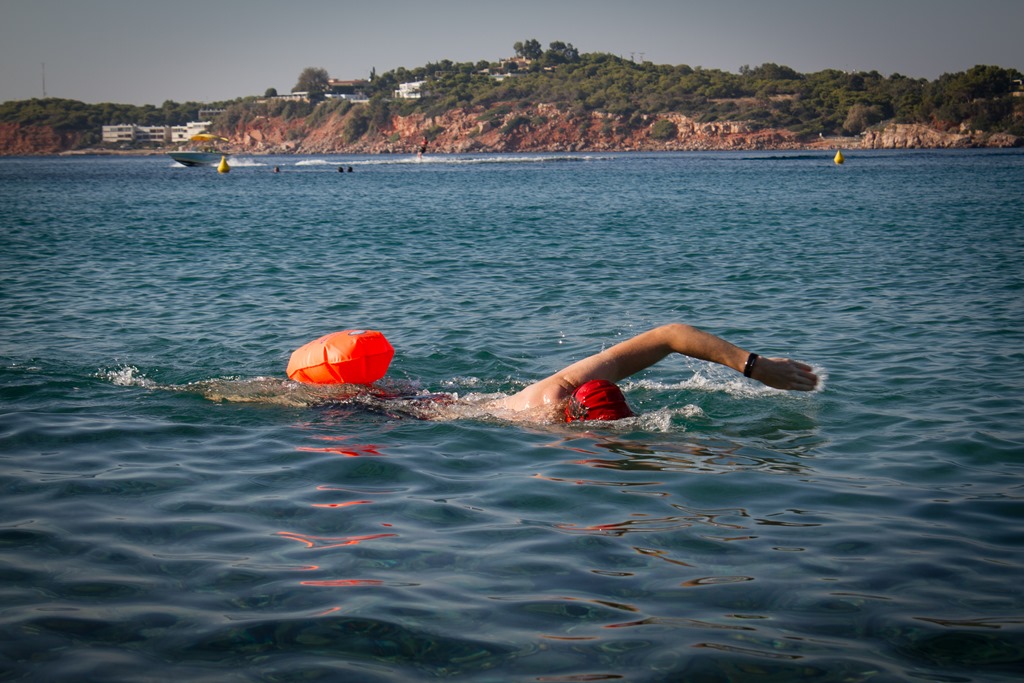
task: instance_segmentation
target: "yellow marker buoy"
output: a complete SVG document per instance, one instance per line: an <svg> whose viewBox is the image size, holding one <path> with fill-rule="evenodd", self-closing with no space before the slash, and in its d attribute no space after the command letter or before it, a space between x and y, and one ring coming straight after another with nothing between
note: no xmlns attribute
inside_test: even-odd
<svg viewBox="0 0 1024 683"><path fill-rule="evenodd" d="M222 156L222 158L217 168L219 173L227 173L231 170L226 160L226 156Z"/></svg>
<svg viewBox="0 0 1024 683"><path fill-rule="evenodd" d="M841 151L842 150L838 150L834 158L834 164L840 165L844 163L844 157Z"/></svg>

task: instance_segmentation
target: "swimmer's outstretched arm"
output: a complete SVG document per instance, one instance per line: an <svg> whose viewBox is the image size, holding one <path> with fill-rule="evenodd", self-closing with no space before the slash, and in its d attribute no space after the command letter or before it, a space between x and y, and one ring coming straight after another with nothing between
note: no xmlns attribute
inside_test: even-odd
<svg viewBox="0 0 1024 683"><path fill-rule="evenodd" d="M599 373L586 379L606 379L615 382L630 376L656 363L672 353L676 353L723 365L743 373L752 353L713 335L688 325L675 323L654 328L567 368L562 372L566 375L592 372ZM750 377L764 384L777 389L808 391L816 387L818 379L810 366L790 359L757 357L753 364Z"/></svg>
<svg viewBox="0 0 1024 683"><path fill-rule="evenodd" d="M677 353L726 366L743 373L752 354L716 336L688 325L676 323L654 328L577 362L527 387L517 394L505 400L506 408L521 409L558 403L568 398L577 387L590 380L601 379L618 382L651 366L673 353ZM817 386L818 378L809 365L785 358L772 358L758 357L753 365L750 377L770 387L787 390L810 391Z"/></svg>

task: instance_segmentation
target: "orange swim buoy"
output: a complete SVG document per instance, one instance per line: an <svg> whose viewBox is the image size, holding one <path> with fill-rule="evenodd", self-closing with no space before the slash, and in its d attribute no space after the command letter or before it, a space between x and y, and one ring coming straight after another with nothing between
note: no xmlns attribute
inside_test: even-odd
<svg viewBox="0 0 1024 683"><path fill-rule="evenodd" d="M292 353L287 369L288 379L311 384L338 384L342 383L371 384L384 376L394 355L394 349L381 332L372 330L346 330L328 334L304 345Z"/></svg>

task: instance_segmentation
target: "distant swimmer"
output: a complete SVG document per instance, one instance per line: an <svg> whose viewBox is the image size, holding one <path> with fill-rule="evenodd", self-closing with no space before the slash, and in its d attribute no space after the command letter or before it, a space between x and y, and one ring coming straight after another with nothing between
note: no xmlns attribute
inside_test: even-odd
<svg viewBox="0 0 1024 683"><path fill-rule="evenodd" d="M497 401L491 406L502 411L511 411L516 417L539 421L615 420L633 416L632 411L616 383L653 365L671 354L676 353L729 367L771 388L795 391L812 391L818 386L819 379L809 365L786 358L767 358L740 348L716 336L688 325L675 323L654 328L572 364L546 378L532 384L512 396Z"/></svg>

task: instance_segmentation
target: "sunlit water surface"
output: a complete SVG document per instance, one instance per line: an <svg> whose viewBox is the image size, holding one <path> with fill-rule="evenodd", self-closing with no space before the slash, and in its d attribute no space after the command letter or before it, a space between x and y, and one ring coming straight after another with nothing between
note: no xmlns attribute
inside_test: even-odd
<svg viewBox="0 0 1024 683"><path fill-rule="evenodd" d="M230 174L174 166L166 157L0 159L0 680L395 681L446 679L474 681L1010 681L1024 671L1024 353L1022 152L849 152L838 167L830 154L732 153L700 154L237 158ZM788 355L810 362L825 379L822 391L796 395L772 391L725 369L677 356L622 384L638 416L620 423L586 426L513 424L481 409L483 399L512 392L583 356L654 325L674 321L692 323L764 355ZM379 328L398 351L382 388L405 396L439 391L459 396L454 412L432 413L431 402L383 400L365 391L311 389L284 379L291 350L329 331Z"/></svg>

